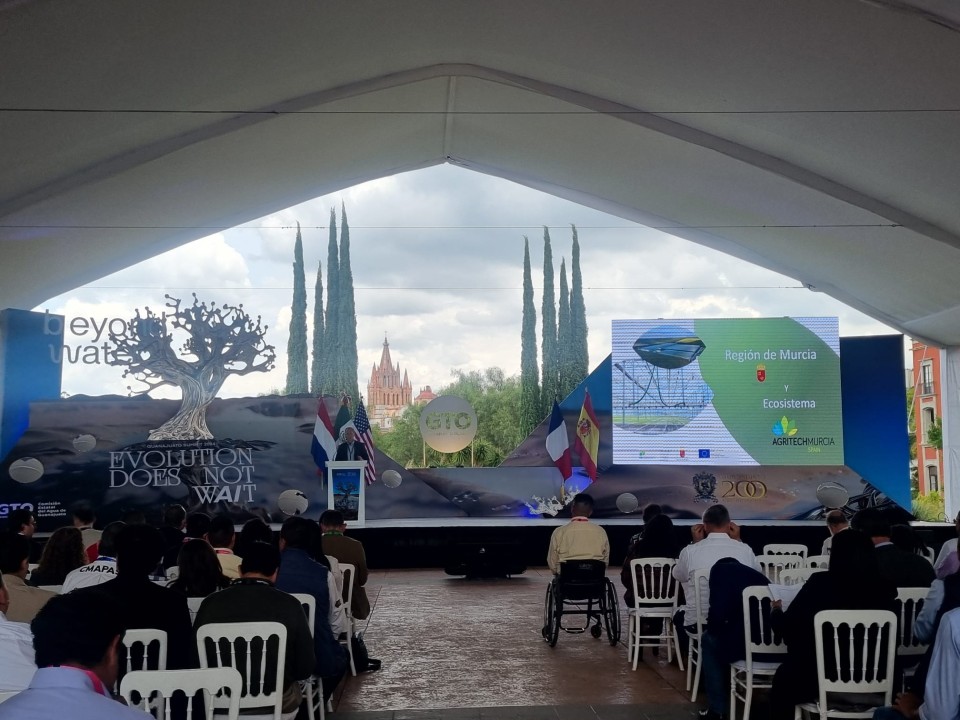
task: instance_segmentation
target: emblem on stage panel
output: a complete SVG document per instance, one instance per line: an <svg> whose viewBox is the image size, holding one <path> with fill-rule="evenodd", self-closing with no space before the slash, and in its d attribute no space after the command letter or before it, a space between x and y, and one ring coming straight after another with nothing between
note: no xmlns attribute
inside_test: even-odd
<svg viewBox="0 0 960 720"><path fill-rule="evenodd" d="M716 477L711 473L702 472L694 475L692 481L695 492L695 502L709 502L716 503L718 500L715 494L717 483Z"/></svg>
<svg viewBox="0 0 960 720"><path fill-rule="evenodd" d="M766 378L766 369L764 364L761 363L756 366L756 375L758 382L764 382Z"/></svg>

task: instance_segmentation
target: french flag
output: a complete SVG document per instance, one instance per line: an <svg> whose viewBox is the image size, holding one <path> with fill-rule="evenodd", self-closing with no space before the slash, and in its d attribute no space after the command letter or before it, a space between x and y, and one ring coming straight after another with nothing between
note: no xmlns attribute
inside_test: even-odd
<svg viewBox="0 0 960 720"><path fill-rule="evenodd" d="M323 476L326 468L326 463L335 457L336 445L333 430L333 426L326 408L323 398L319 399L317 414L311 448L313 459L318 468L318 474Z"/></svg>
<svg viewBox="0 0 960 720"><path fill-rule="evenodd" d="M567 429L559 406L555 400L553 407L546 443L548 453L556 466L560 471L564 480L568 479L572 474L572 462Z"/></svg>

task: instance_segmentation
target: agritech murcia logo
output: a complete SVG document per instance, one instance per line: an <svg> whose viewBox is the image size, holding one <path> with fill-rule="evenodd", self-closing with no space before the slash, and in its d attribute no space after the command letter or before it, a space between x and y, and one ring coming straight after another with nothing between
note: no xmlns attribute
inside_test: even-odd
<svg viewBox="0 0 960 720"><path fill-rule="evenodd" d="M823 446L832 446L836 444L834 438L826 436L814 437L797 437L798 431L795 420L791 420L786 416L784 416L772 426L773 439L771 444L782 446L808 446L809 452L820 452L819 448Z"/></svg>
<svg viewBox="0 0 960 720"><path fill-rule="evenodd" d="M798 431L795 421L789 419L785 416L784 416L772 426L772 431L776 438L783 438L792 437L796 435ZM774 444L777 444L775 439Z"/></svg>

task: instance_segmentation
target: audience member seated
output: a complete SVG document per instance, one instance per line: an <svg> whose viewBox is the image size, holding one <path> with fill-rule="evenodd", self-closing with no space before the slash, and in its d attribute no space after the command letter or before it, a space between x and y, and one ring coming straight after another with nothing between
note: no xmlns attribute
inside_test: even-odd
<svg viewBox="0 0 960 720"><path fill-rule="evenodd" d="M763 573L732 558L721 558L712 567L709 579L710 604L702 645L703 671L704 683L708 701L708 710L699 712L701 717L715 720L728 716L730 683L729 663L746 658L743 608L742 603L743 591L749 587L769 585L769 580Z"/></svg>
<svg viewBox="0 0 960 720"><path fill-rule="evenodd" d="M880 573L890 581L896 588L917 587L929 588L935 577L934 569L924 557L900 549L891 542L891 525L884 512L877 508L867 508L854 515L852 526L870 537L874 544L879 561Z"/></svg>
<svg viewBox="0 0 960 720"><path fill-rule="evenodd" d="M181 545L181 549L178 559L179 573L176 579L168 585L169 588L181 593L187 597L205 597L229 585L230 579L225 576L217 556L210 544L202 539L190 539Z"/></svg>
<svg viewBox="0 0 960 720"><path fill-rule="evenodd" d="M328 581L330 601L330 611L329 615L330 623L334 636L338 638L345 638L350 629L349 621L344 600L344 580L339 561L335 557L326 555L323 551L323 534L319 524L311 521L310 528L310 542L308 550L310 557L328 569Z"/></svg>
<svg viewBox="0 0 960 720"><path fill-rule="evenodd" d="M640 531L631 537L628 548L632 547L642 538L647 527L652 519L662 514L662 509L659 504L651 503L644 508L642 515L642 525Z"/></svg>
<svg viewBox="0 0 960 720"><path fill-rule="evenodd" d="M120 530L115 540L117 575L114 579L95 586L78 590L71 594L91 594L106 601L111 600L120 605L120 619L123 629L152 628L166 631L168 640L167 669L180 669L196 667L196 650L186 596L151 582L150 574L156 567L163 552L163 538L158 530L146 525L127 525Z"/></svg>
<svg viewBox="0 0 960 720"><path fill-rule="evenodd" d="M926 559L926 555L928 547L918 532L907 524L895 524L891 526L891 542L897 547L904 551L918 555Z"/></svg>
<svg viewBox="0 0 960 720"><path fill-rule="evenodd" d="M945 541L941 547L934 564L935 570L939 571L940 568L946 560L949 555L958 551L958 536ZM960 512L958 512L955 521L956 532L960 537Z"/></svg>
<svg viewBox="0 0 960 720"><path fill-rule="evenodd" d="M758 571L760 567L753 550L740 540L740 528L730 518L728 510L723 505L717 504L710 507L703 513L702 523L692 526L691 532L693 543L682 549L672 574L682 585L685 601L673 618L681 651L685 655L688 649L688 630L695 627L696 616L694 575L697 570L710 570L721 558L733 558L745 565ZM709 595L701 598L701 610L706 618L709 611Z"/></svg>
<svg viewBox="0 0 960 720"><path fill-rule="evenodd" d="M79 588L95 586L116 578L116 555L115 542L117 534L125 527L125 523L121 521L116 521L107 525L104 529L98 544L98 555L92 563L75 569L66 576L61 589L61 594L65 594Z"/></svg>
<svg viewBox="0 0 960 720"><path fill-rule="evenodd" d="M322 549L324 554L335 558L341 563L352 564L355 568L355 577L352 578L353 588L351 611L355 619L366 619L370 613L370 605L365 589L365 585L368 579L368 570L363 545L358 541L345 535L346 525L341 512L334 510L326 510L321 514L320 523L322 533ZM343 587L343 599L345 600L349 588Z"/></svg>
<svg viewBox="0 0 960 720"><path fill-rule="evenodd" d="M41 550L38 544L32 539L36 530L36 520L32 510L23 508L19 508L9 513L7 524L7 528L8 532L21 535L31 541L30 563L37 562L39 558Z"/></svg>
<svg viewBox="0 0 960 720"><path fill-rule="evenodd" d="M329 573L328 569L313 559L308 552L311 540L311 527L317 524L304 517L290 517L283 524L280 535L281 562L276 584L277 588L288 593L303 593L313 596L315 600L314 645L316 660L314 674L321 677L325 701L330 697L343 676L349 660L347 652L334 636L329 619L330 596Z"/></svg>
<svg viewBox="0 0 960 720"><path fill-rule="evenodd" d="M932 653L930 667L926 680L922 703L917 695L909 692L898 695L892 708L878 708L873 715L874 720L904 720L902 718L926 720L957 720L960 716L960 694L957 690L957 680L960 675L960 609L954 609L944 615L931 649Z"/></svg>
<svg viewBox="0 0 960 720"><path fill-rule="evenodd" d="M298 681L309 678L315 669L315 655L306 616L299 602L290 595L274 587L280 562L280 553L274 546L264 543L254 543L249 547L241 565L241 577L233 581L229 587L206 598L199 609L196 620L196 628L212 623L249 622L279 622L287 628L287 640L284 670L282 712L292 719L302 699Z"/></svg>
<svg viewBox="0 0 960 720"><path fill-rule="evenodd" d="M243 557L244 549L254 542L265 542L268 544L274 544L273 530L262 518L252 518L244 524L236 541L234 551L241 559Z"/></svg>
<svg viewBox="0 0 960 720"><path fill-rule="evenodd" d="M27 720L146 720L152 716L111 699L111 693L118 677L118 645L124 629L120 617L120 608L110 601L80 592L53 598L40 612L31 624L38 667L27 689L0 705L0 717Z"/></svg>
<svg viewBox="0 0 960 720"><path fill-rule="evenodd" d="M8 620L16 622L29 623L43 606L53 597L55 593L29 586L25 581L29 571L30 540L22 535L7 533L0 541L0 568L9 598L9 607L5 614Z"/></svg>
<svg viewBox="0 0 960 720"><path fill-rule="evenodd" d="M62 586L68 573L87 564L87 560L83 545L81 532L77 528L71 527L62 527L55 531L44 546L38 566L32 571L29 580L30 584L36 587L41 586Z"/></svg>
<svg viewBox="0 0 960 720"><path fill-rule="evenodd" d="M823 541L821 552L822 555L829 555L831 551L833 537L839 532L849 528L849 523L845 514L840 509L835 509L828 512L825 519L830 536Z"/></svg>
<svg viewBox="0 0 960 720"><path fill-rule="evenodd" d="M9 608L9 597L0 575L0 670L0 692L19 691L27 687L36 670L34 659L33 638L28 624L6 620L5 614Z"/></svg>
<svg viewBox="0 0 960 720"><path fill-rule="evenodd" d="M185 533L181 539L180 545L172 546L168 547L165 552L162 563L164 570L168 569L173 566L177 565L181 545L191 539L205 539L210 527L210 517L204 513L198 512L187 515L185 523Z"/></svg>
<svg viewBox="0 0 960 720"><path fill-rule="evenodd" d="M73 526L81 531L83 544L88 553L88 558L90 552L89 548L100 541L101 531L94 529L96 518L93 508L88 503L80 502L73 506L71 512ZM96 557L95 552L91 557Z"/></svg>
<svg viewBox="0 0 960 720"><path fill-rule="evenodd" d="M163 538L165 547L164 555L165 559L168 553L175 548L178 555L181 546L184 542L186 537L184 531L186 524L186 510L181 504L171 504L164 507L163 512L162 523L159 529ZM170 566L164 564L164 569Z"/></svg>
<svg viewBox="0 0 960 720"><path fill-rule="evenodd" d="M870 538L856 529L851 529L834 536L828 571L813 574L804 584L787 610L783 612L776 603L772 618L775 626L781 630L789 651L774 677L771 695L772 720L788 720L794 717L795 704L816 701L818 693L818 686L814 623L814 617L821 610L839 609L850 610L895 610L896 586L880 572L879 554L874 550Z"/></svg>
<svg viewBox="0 0 960 720"><path fill-rule="evenodd" d="M625 588L624 599L627 605L632 607L634 603L633 590L633 580L630 573L630 564L633 559L660 557L676 559L680 549L676 540L674 525L668 516L659 514L646 523L644 529L638 540L631 545L623 564L621 572L621 581Z"/></svg>
<svg viewBox="0 0 960 720"><path fill-rule="evenodd" d="M236 535L232 519L227 514L218 514L211 519L210 527L206 535L206 539L214 549L225 575L232 580L240 576L239 567L241 563L241 558L233 553Z"/></svg>
<svg viewBox="0 0 960 720"><path fill-rule="evenodd" d="M551 535L547 558L548 567L555 574L559 573L561 563L572 560L600 560L606 565L609 561L609 542L605 530L600 526L589 521L593 511L594 503L593 497L586 493L580 493L574 496L571 506L571 521L567 524L556 528Z"/></svg>

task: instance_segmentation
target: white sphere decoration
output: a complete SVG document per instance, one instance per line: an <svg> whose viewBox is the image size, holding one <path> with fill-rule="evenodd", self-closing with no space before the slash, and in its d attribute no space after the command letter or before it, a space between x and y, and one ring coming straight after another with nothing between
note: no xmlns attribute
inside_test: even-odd
<svg viewBox="0 0 960 720"><path fill-rule="evenodd" d="M402 476L398 471L390 469L383 472L381 476L381 479L384 485L391 488L399 487L402 482Z"/></svg>
<svg viewBox="0 0 960 720"><path fill-rule="evenodd" d="M639 507L639 502L636 496L631 493L623 493L616 498L616 506L621 512L629 514L636 511Z"/></svg>
<svg viewBox="0 0 960 720"><path fill-rule="evenodd" d="M278 499L278 507L284 514L290 516L303 514L307 510L309 503L307 496L301 490L290 489L282 492Z"/></svg>
<svg viewBox="0 0 960 720"><path fill-rule="evenodd" d="M96 438L90 434L81 434L73 439L72 443L75 450L80 453L88 452L94 449L97 443Z"/></svg>
<svg viewBox="0 0 960 720"><path fill-rule="evenodd" d="M44 468L41 462L35 458L31 457L27 457L14 461L9 468L9 475L14 481L25 484L33 483L39 479L44 473Z"/></svg>
<svg viewBox="0 0 960 720"><path fill-rule="evenodd" d="M845 487L836 482L828 481L819 485L816 491L816 499L825 507L831 509L842 508L849 500L849 493Z"/></svg>

